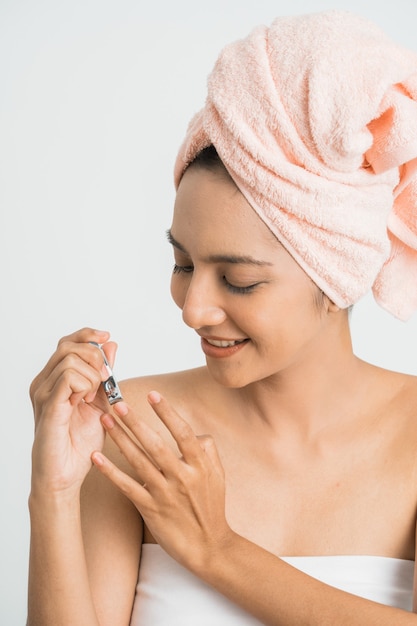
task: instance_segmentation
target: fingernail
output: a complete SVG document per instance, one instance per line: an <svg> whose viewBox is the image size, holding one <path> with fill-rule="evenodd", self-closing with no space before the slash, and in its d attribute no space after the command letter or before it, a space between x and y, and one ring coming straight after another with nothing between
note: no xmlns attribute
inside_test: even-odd
<svg viewBox="0 0 417 626"><path fill-rule="evenodd" d="M149 401L153 404L158 404L161 400L161 395L156 391L151 391L148 395L148 397Z"/></svg>
<svg viewBox="0 0 417 626"><path fill-rule="evenodd" d="M108 414L103 414L101 419L102 423L107 429L111 429L114 427L115 423L112 417Z"/></svg>
<svg viewBox="0 0 417 626"><path fill-rule="evenodd" d="M98 452L94 452L91 457L92 460L95 465L100 466L104 465L104 457Z"/></svg>
<svg viewBox="0 0 417 626"><path fill-rule="evenodd" d="M114 404L113 409L119 416L119 417L123 417L127 415L129 411L129 407L124 401Z"/></svg>

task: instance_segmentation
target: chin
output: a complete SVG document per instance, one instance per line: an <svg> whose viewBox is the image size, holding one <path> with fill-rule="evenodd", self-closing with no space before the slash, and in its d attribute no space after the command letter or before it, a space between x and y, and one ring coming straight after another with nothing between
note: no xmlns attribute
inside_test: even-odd
<svg viewBox="0 0 417 626"><path fill-rule="evenodd" d="M263 378L256 378L248 373L239 371L239 367L222 368L214 367L209 363L207 363L207 369L214 380L223 387L233 389L240 389L248 386L249 385Z"/></svg>

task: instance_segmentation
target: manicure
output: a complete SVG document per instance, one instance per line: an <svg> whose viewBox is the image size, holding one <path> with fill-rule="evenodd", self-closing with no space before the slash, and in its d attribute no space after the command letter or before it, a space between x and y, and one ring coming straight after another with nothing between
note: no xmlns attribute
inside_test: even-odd
<svg viewBox="0 0 417 626"><path fill-rule="evenodd" d="M148 395L148 400L149 400L151 404L158 404L161 400L161 395L156 391L151 391Z"/></svg>

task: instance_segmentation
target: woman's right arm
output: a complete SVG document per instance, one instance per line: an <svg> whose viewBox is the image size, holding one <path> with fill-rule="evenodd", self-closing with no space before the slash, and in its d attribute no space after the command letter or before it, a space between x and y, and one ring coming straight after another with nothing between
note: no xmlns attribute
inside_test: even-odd
<svg viewBox="0 0 417 626"><path fill-rule="evenodd" d="M88 342L104 343L108 359L111 363L117 346L107 342L109 336L90 329L85 329L63 339L43 371L32 382L31 393L35 417L35 434L32 457L32 483L29 505L31 524L31 541L29 571L28 626L92 626L129 625L140 555L141 535L140 519L135 507L91 467L91 452L104 446L104 434L100 421L101 414L108 409L104 395L99 389L106 375L100 351ZM109 439L106 448L117 464L121 456Z"/></svg>

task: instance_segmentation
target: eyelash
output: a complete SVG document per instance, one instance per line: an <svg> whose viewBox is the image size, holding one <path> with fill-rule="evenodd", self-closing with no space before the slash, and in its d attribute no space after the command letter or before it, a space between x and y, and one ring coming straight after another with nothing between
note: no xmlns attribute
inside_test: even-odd
<svg viewBox="0 0 417 626"><path fill-rule="evenodd" d="M223 275L223 281L226 287L231 293L238 294L247 294L252 292L259 283L255 283L244 287L240 287L233 285L227 281L226 277ZM177 264L174 264L173 269L173 274L179 274L183 273L187 274L193 272L193 266L181 266Z"/></svg>

